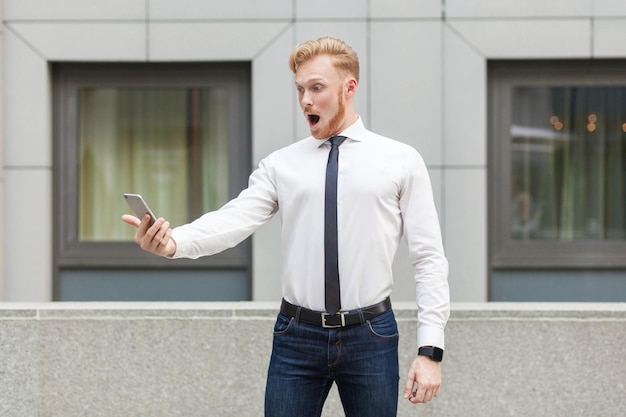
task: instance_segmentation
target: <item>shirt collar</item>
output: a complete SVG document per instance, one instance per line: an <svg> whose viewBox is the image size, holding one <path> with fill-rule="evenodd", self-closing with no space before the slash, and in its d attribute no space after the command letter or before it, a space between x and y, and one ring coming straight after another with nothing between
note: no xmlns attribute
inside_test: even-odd
<svg viewBox="0 0 626 417"><path fill-rule="evenodd" d="M363 122L360 116L359 116L356 122L351 125L347 128L338 134L338 136L344 136L352 140L357 141L362 141L365 135L366 130ZM318 146L319 147L326 143L331 138L328 138L324 140L315 140L319 141Z"/></svg>

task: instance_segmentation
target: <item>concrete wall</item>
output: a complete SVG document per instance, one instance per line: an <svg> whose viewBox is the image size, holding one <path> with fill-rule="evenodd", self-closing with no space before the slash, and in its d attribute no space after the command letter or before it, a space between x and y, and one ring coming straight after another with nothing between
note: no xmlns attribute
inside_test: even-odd
<svg viewBox="0 0 626 417"><path fill-rule="evenodd" d="M3 123L3 56L2 52L3 48L3 24L0 28L0 161L3 161L3 130L1 127ZM4 174L4 170L0 168L0 236L4 236L3 225L3 205ZM2 272L3 258L3 239L0 239L0 300L4 300L3 293L3 276ZM2 21L3 13L2 1L0 0L0 21Z"/></svg>
<svg viewBox="0 0 626 417"><path fill-rule="evenodd" d="M263 414L264 383L271 346L271 331L278 305L274 303L151 303L137 304L44 303L40 304L0 304L0 415L4 417L63 417L176 416L257 417ZM440 396L428 405L412 405L401 398L399 416L458 417L548 416L552 417L623 416L626 371L626 304L466 304L454 304L447 330L447 347L443 363L444 383ZM415 351L415 310L411 303L394 303L401 336L401 386ZM337 394L333 389L324 412L324 417L343 416Z"/></svg>
<svg viewBox="0 0 626 417"><path fill-rule="evenodd" d="M490 59L626 58L626 2L614 0L366 0L178 0L3 0L2 56L3 76L3 167L0 176L2 218L0 228L4 245L0 281L4 287L4 301L50 301L52 294L52 147L49 63L56 61L113 61L158 62L245 60L252 63L253 160L255 164L269 152L308 134L299 112L286 59L296 42L324 35L343 37L358 51L362 62L362 78L356 105L369 128L413 145L423 154L430 172L450 263L451 298L458 301L483 301L487 299L487 171L486 62ZM280 240L277 220L256 233L253 250L253 300L274 300L280 297L280 262L278 245L268 244ZM405 251L400 251L396 265L396 298L412 300L414 288Z"/></svg>

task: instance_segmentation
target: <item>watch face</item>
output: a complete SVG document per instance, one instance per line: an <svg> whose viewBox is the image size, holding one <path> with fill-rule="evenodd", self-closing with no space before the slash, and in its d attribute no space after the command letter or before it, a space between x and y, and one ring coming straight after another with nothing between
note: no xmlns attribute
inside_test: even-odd
<svg viewBox="0 0 626 417"><path fill-rule="evenodd" d="M433 347L433 355L430 357L434 360L438 362L442 361L443 357L443 350L435 347L434 349Z"/></svg>

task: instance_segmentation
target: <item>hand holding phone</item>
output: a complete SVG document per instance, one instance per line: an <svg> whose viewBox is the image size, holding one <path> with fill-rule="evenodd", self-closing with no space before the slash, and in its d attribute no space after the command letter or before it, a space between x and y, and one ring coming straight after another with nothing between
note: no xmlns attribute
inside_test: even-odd
<svg viewBox="0 0 626 417"><path fill-rule="evenodd" d="M125 193L124 197L133 210L141 222L147 213L150 217L150 222L149 226L140 228L136 218L130 215L123 215L122 220L128 224L137 228L135 236L135 240L141 248L153 254L170 258L173 257L176 251L176 243L171 236L171 231L169 222L163 220L157 230L151 230L151 226L157 221L156 217L145 202L141 195L135 194Z"/></svg>
<svg viewBox="0 0 626 417"><path fill-rule="evenodd" d="M149 214L151 219L150 222L150 226L156 221L156 217L151 210L141 195L137 194L125 193L124 197L129 205L133 210L138 218L142 220L146 214Z"/></svg>

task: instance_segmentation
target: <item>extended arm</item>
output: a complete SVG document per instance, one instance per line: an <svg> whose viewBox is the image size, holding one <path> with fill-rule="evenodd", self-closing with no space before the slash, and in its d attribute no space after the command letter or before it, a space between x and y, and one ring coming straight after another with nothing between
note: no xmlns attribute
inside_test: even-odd
<svg viewBox="0 0 626 417"><path fill-rule="evenodd" d="M250 177L248 187L235 198L218 210L207 213L193 222L170 230L170 223L160 217L152 226L148 226L149 216L141 220L134 216L126 215L122 217L123 221L137 228L135 240L142 249L157 255L175 258L185 257L192 258L211 255L235 246L268 221L276 212L278 208L275 185L271 175L270 163L265 159Z"/></svg>

